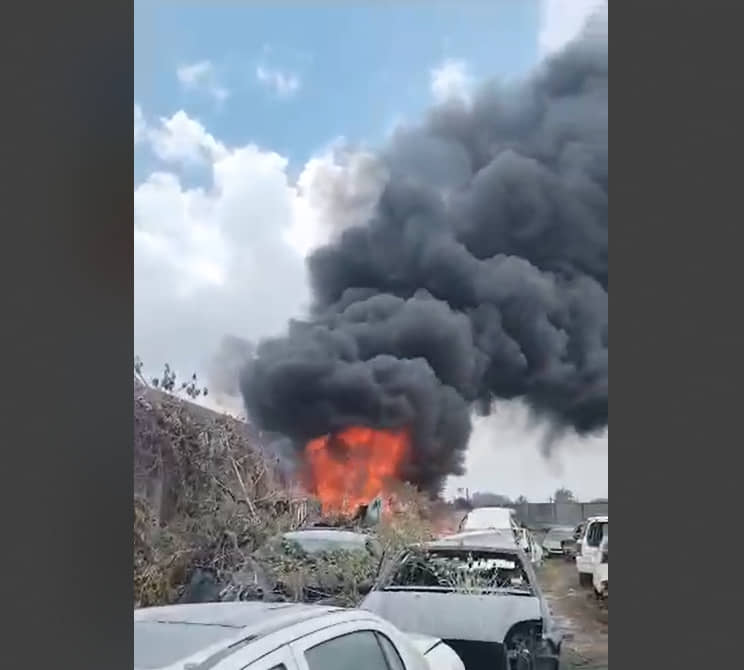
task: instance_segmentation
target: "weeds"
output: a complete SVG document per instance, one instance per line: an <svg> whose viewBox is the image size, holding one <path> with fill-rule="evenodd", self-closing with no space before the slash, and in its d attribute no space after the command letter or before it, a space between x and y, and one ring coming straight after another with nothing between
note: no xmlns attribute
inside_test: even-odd
<svg viewBox="0 0 744 670"><path fill-rule="evenodd" d="M364 552L339 551L309 554L281 539L283 533L300 527L312 510L312 501L293 492L277 471L276 464L257 447L258 438L245 423L211 413L135 382L135 419L134 582L135 608L174 603L187 596L195 578L208 575L215 597L226 600L259 598L292 601L325 602L348 606L357 604L377 573L380 557ZM401 548L433 538L433 505L410 485L401 485L387 502L387 513L374 531L386 555L392 555Z"/></svg>

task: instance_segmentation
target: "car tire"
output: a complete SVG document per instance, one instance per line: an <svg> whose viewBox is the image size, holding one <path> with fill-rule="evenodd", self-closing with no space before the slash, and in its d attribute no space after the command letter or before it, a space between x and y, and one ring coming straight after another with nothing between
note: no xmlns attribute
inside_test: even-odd
<svg viewBox="0 0 744 670"><path fill-rule="evenodd" d="M579 573L579 582L580 586L585 587L593 585L592 574L588 573Z"/></svg>

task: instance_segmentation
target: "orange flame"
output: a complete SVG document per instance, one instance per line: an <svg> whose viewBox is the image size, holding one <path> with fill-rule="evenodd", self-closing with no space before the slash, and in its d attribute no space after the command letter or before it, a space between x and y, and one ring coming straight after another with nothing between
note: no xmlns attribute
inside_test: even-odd
<svg viewBox="0 0 744 670"><path fill-rule="evenodd" d="M332 513L354 513L360 504L365 504L385 491L387 483L395 479L409 446L409 435L407 430L382 430L363 427L349 427L333 435L322 436L306 443L305 454L308 471L309 487L320 501L325 514Z"/></svg>

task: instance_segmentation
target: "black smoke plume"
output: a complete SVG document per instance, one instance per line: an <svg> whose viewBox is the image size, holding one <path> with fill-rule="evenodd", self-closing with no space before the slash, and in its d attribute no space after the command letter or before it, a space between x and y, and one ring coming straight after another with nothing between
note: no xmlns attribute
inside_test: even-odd
<svg viewBox="0 0 744 670"><path fill-rule="evenodd" d="M581 433L602 429L608 422L608 40L586 35L540 66L525 82L507 87L489 83L468 102L453 101L433 109L421 126L399 130L378 158L388 177L369 222L341 231L336 240L308 258L315 303L309 320L291 323L286 337L263 342L242 376L242 390L249 413L266 429L287 435L301 449L307 439L352 425L411 428L414 448L402 477L430 491L439 491L448 474L462 474L472 409L486 412L495 398L523 398L535 414Z"/></svg>

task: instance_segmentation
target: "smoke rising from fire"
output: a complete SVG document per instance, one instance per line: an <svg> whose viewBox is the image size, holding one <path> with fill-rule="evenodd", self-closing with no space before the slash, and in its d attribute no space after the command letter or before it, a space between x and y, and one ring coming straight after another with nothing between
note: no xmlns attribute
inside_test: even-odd
<svg viewBox="0 0 744 670"><path fill-rule="evenodd" d="M315 301L310 319L290 323L287 336L262 342L240 378L247 410L262 427L291 437L300 455L307 440L355 426L410 430L412 444L399 475L427 490L438 492L449 474L462 474L472 408L487 412L494 398L522 398L536 415L586 434L608 424L608 59L606 33L589 31L543 64L528 80L509 87L490 82L466 102L454 100L433 108L422 125L400 129L377 157L387 178L369 222L339 230L334 242L315 251L307 261Z"/></svg>

